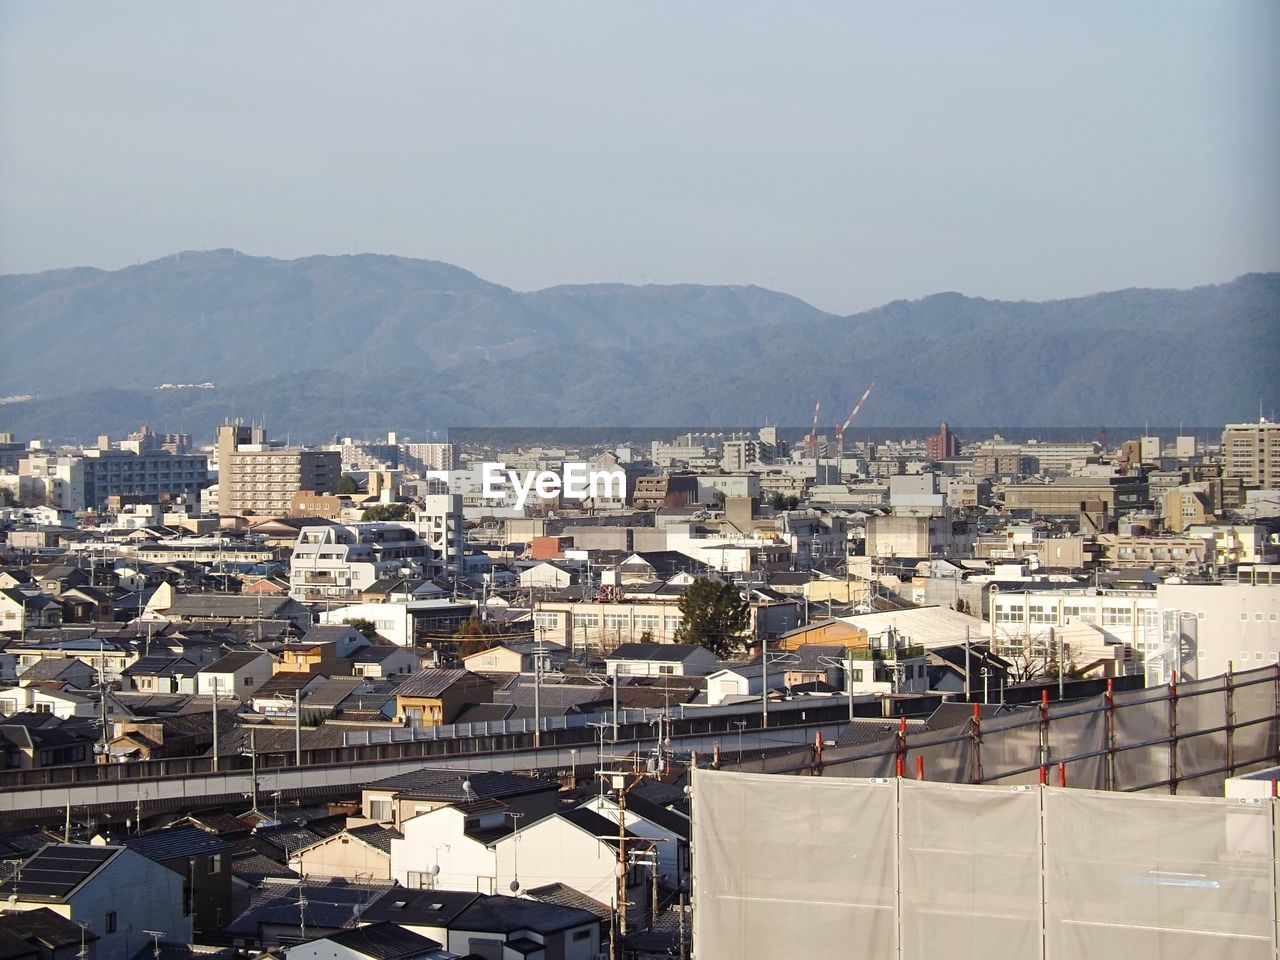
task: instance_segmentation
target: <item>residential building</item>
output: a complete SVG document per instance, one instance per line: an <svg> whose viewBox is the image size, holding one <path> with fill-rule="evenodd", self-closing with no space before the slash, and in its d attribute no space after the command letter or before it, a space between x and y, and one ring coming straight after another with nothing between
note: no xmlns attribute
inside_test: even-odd
<svg viewBox="0 0 1280 960"><path fill-rule="evenodd" d="M559 782L506 772L441 768L422 768L362 785L362 815L364 820L400 829L413 818L441 807L456 805L478 805L488 810L501 809L520 815L530 823L558 810Z"/></svg>
<svg viewBox="0 0 1280 960"><path fill-rule="evenodd" d="M299 601L356 600L376 581L391 576L420 576L431 563L431 551L408 525L394 522L362 522L305 527L299 531L290 562L290 595Z"/></svg>
<svg viewBox="0 0 1280 960"><path fill-rule="evenodd" d="M270 680L274 671L274 658L268 652L252 651L240 651L227 654L210 664L201 668L196 674L197 694L233 697L247 701L257 689Z"/></svg>
<svg viewBox="0 0 1280 960"><path fill-rule="evenodd" d="M400 837L400 832L379 824L366 824L348 828L292 851L289 860L289 866L301 876L322 877L339 877L355 880L390 880L390 840Z"/></svg>
<svg viewBox="0 0 1280 960"><path fill-rule="evenodd" d="M406 726L437 726L451 723L463 709L474 704L493 702L494 681L466 670L446 669L427 669L408 677L396 687L396 714Z"/></svg>
<svg viewBox="0 0 1280 960"><path fill-rule="evenodd" d="M192 941L192 919L185 907L183 878L179 874L123 846L50 843L23 862L22 870L0 885L0 899L8 899L8 910L34 910L46 908L80 924L99 938L94 944L93 960L131 960L152 942L147 930L164 931L167 938L180 944Z"/></svg>
<svg viewBox="0 0 1280 960"><path fill-rule="evenodd" d="M224 516L251 515L285 516L289 514L293 495L301 490L331 493L336 491L341 474L340 454L332 451L315 451L269 445L262 428L225 424L217 429L218 482L218 513Z"/></svg>
<svg viewBox="0 0 1280 960"><path fill-rule="evenodd" d="M1280 489L1280 423L1261 418L1255 423L1243 423L1227 424L1222 435L1222 453L1225 477L1239 479L1246 488Z"/></svg>
<svg viewBox="0 0 1280 960"><path fill-rule="evenodd" d="M289 960L455 960L459 955L444 949L442 942L421 935L392 922L377 922L343 930L285 948L285 957Z"/></svg>
<svg viewBox="0 0 1280 960"><path fill-rule="evenodd" d="M667 643L634 643L628 642L618 646L605 657L606 675L639 676L687 676L702 677L716 670L720 666L715 654L700 645Z"/></svg>
<svg viewBox="0 0 1280 960"><path fill-rule="evenodd" d="M947 422L942 421L939 432L926 438L924 443L926 456L935 461L956 457L960 454L960 444L958 438L950 432Z"/></svg>

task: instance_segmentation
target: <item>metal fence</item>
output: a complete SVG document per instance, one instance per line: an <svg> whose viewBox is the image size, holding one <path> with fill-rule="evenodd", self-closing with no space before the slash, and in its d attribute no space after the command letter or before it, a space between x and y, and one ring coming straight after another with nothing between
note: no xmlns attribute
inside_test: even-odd
<svg viewBox="0 0 1280 960"><path fill-rule="evenodd" d="M692 778L694 954L699 960L854 956L876 960L1027 960L1076 960L1083 957L1160 957L1164 960L1277 960L1278 801L1141 795L1039 786L944 784L898 778L820 779L696 770Z"/></svg>
<svg viewBox="0 0 1280 960"><path fill-rule="evenodd" d="M1184 795L1220 796L1225 777L1280 760L1280 667L1269 667L1192 682L1102 694L1082 701L1050 704L1046 696L1038 706L984 719L976 705L971 719L961 725L909 736L904 722L897 735L875 742L842 747L815 746L802 753L773 757L740 766L739 770L833 777L907 777L961 783L1029 784L1046 783L1128 792L1158 791Z"/></svg>

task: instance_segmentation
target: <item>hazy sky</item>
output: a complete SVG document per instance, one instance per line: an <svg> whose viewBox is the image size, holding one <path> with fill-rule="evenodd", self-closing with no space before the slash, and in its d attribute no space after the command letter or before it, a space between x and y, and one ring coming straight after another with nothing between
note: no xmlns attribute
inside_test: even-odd
<svg viewBox="0 0 1280 960"><path fill-rule="evenodd" d="M80 3L6 0L0 7L0 273L85 264L114 268L184 249L223 247L279 257L373 251L445 260L517 289L586 281L758 283L842 312L942 290L1035 300L1127 286L1189 286L1280 267L1280 7L1274 0L936 3L509 3Z"/></svg>

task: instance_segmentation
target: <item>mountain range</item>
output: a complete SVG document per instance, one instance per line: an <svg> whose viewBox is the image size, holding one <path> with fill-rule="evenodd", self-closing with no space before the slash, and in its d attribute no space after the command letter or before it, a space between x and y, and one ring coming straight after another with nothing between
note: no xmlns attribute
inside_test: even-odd
<svg viewBox="0 0 1280 960"><path fill-rule="evenodd" d="M518 293L449 264L373 254L280 260L220 250L184 253L112 272L85 267L0 277L0 430L52 439L126 433L142 423L207 439L226 417L266 419L270 432L311 439L397 430L415 435L449 426L808 424L816 397L823 397L823 425L840 421L869 382L878 382L859 425L988 424L1051 426L1139 423L1219 424L1280 406L1280 273L1249 274L1227 283L1184 290L1131 289L1047 302L1008 302L944 293L839 317L794 297L755 286L589 284ZM159 386L210 382L213 388Z"/></svg>

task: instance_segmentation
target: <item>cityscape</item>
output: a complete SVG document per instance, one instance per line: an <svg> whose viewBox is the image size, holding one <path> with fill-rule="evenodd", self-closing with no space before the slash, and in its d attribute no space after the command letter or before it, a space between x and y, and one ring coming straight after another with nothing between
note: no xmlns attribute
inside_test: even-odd
<svg viewBox="0 0 1280 960"><path fill-rule="evenodd" d="M952 4L470 2L8 2L0 5L0 960L1079 960L1089 958L1280 960L1280 67L1280 6L1258 0Z"/></svg>

